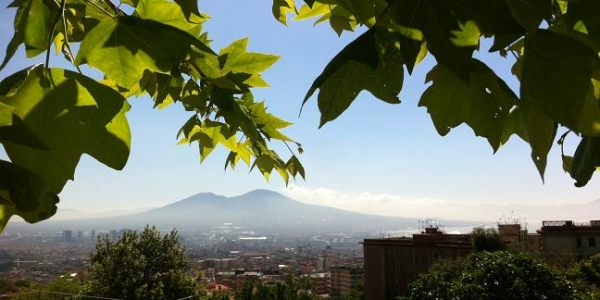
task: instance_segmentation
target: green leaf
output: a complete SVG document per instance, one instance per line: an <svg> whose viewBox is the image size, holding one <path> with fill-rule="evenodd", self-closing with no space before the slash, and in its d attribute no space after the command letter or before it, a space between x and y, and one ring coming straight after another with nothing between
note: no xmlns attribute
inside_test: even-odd
<svg viewBox="0 0 600 300"><path fill-rule="evenodd" d="M35 135L41 138L51 151L43 151L9 142L3 143L5 149L12 162L37 174L54 193L59 193L69 179L73 179L74 171L82 154L87 153L109 167L122 170L127 160L130 146L130 132L124 115L129 108L128 104L118 92L78 73L60 69L51 69L48 74L41 65L30 71L28 76L17 91L12 96L4 98L5 103L14 107L14 112Z"/></svg>
<svg viewBox="0 0 600 300"><path fill-rule="evenodd" d="M1 102L4 100L4 97L0 97L0 128L3 126L8 126L12 125L13 121L13 115L14 107L7 105Z"/></svg>
<svg viewBox="0 0 600 300"><path fill-rule="evenodd" d="M164 24L169 25L189 33L194 36L198 36L201 31L203 22L207 19L199 13L193 12L194 8L188 7L188 9L192 9L192 11L184 11L182 5L191 5L185 3L179 4L162 0L140 0L136 7L136 12L140 18L144 19L153 20Z"/></svg>
<svg viewBox="0 0 600 300"><path fill-rule="evenodd" d="M12 124L5 126L0 126L0 142L10 142L29 147L35 148L41 150L50 150L46 144L34 133L30 130L24 122L16 115L12 115ZM5 101L6 98L0 96L0 101ZM5 105L0 102L0 106Z"/></svg>
<svg viewBox="0 0 600 300"><path fill-rule="evenodd" d="M279 118L274 115L267 112L264 101L262 102L254 103L249 106L250 114L252 117L254 122L262 133L270 139L275 139L285 141L292 141L290 138L283 134L278 130L286 127L293 124Z"/></svg>
<svg viewBox="0 0 600 300"><path fill-rule="evenodd" d="M521 37L525 34L525 30L515 19L508 5L506 0L489 0L485 1L475 0L456 1L452 8L457 17L463 22L471 21L475 22L484 36L494 36L494 43L489 51L497 51L505 48Z"/></svg>
<svg viewBox="0 0 600 300"><path fill-rule="evenodd" d="M311 6L307 5L303 5L298 12L298 13L294 19L295 20L303 20L317 17L325 15L330 13L331 6L317 2L316 2Z"/></svg>
<svg viewBox="0 0 600 300"><path fill-rule="evenodd" d="M571 177L576 180L575 185L577 187L583 187L588 183L597 167L600 167L600 137L591 137L583 136L583 137L576 150L574 155L570 172Z"/></svg>
<svg viewBox="0 0 600 300"><path fill-rule="evenodd" d="M296 156L292 156L288 161L286 164L286 168L291 175L295 177L298 173L303 179L307 178L305 176L305 172L304 168Z"/></svg>
<svg viewBox="0 0 600 300"><path fill-rule="evenodd" d="M376 20L375 9L375 5L383 6L387 6L386 2L379 0L375 1L353 0L338 0L338 5L343 7L353 15L356 17L357 23L364 24L370 27L374 25Z"/></svg>
<svg viewBox="0 0 600 300"><path fill-rule="evenodd" d="M529 32L535 32L538 28L542 21L551 19L553 0L506 0L516 20Z"/></svg>
<svg viewBox="0 0 600 300"><path fill-rule="evenodd" d="M119 85L127 89L134 87L141 79L146 69L157 72L168 73L183 60L190 51L190 47L194 46L205 52L212 53L212 50L201 41L186 32L174 27L151 20L146 20L135 17L123 16L122 17L108 18L102 21L90 31L82 42L75 61L76 65L87 64L100 70Z"/></svg>
<svg viewBox="0 0 600 300"><path fill-rule="evenodd" d="M200 12L198 8L198 1L194 0L174 0L175 3L179 5L183 13L187 20L191 22L191 21L197 17L201 17L205 20L209 18L209 16Z"/></svg>
<svg viewBox="0 0 600 300"><path fill-rule="evenodd" d="M600 9L600 2L593 0L584 0L580 1L569 1L568 4L567 12L564 16L565 19L570 21L571 28L574 28L578 25L583 26L585 32L593 41L596 50L600 50L600 20L597 13Z"/></svg>
<svg viewBox="0 0 600 300"><path fill-rule="evenodd" d="M501 146L504 129L511 108L516 104L517 98L510 88L489 67L477 60L473 60L471 69L469 86L455 74L441 65L434 67L427 76L427 81L432 81L432 85L423 93L419 105L426 107L439 134L446 135L451 129L463 123L469 125L478 136L485 137L495 151Z"/></svg>
<svg viewBox="0 0 600 300"><path fill-rule="evenodd" d="M1 71L14 55L21 44L25 44L26 52L27 57L33 57L45 51L54 37L52 36L52 27L55 16L58 12L58 5L51 1L43 0L15 0L8 7L17 7L17 10L14 21L14 34L11 40L7 46L5 58L0 66Z"/></svg>
<svg viewBox="0 0 600 300"><path fill-rule="evenodd" d="M546 30L540 29L535 35L529 36L526 42L522 74L521 94L523 101L528 102L553 120L579 133L590 136L596 136L600 134L600 111L592 82L594 67L598 66L599 60L597 54L583 44L571 38Z"/></svg>
<svg viewBox="0 0 600 300"><path fill-rule="evenodd" d="M399 103L398 95L401 89L403 81L403 61L395 39L391 36L381 34L376 38L374 29L370 29L348 45L332 59L312 85L304 99L303 106L318 88L320 90L318 98L321 115L320 126L336 118L349 107L360 91L367 90L380 99L389 103Z"/></svg>
<svg viewBox="0 0 600 300"><path fill-rule="evenodd" d="M223 59L222 66L223 71L222 72L226 74L231 71L235 73L241 73L254 74L263 72L275 63L279 58L279 56L259 53L246 52L248 42L248 38L242 38L232 43L219 51L219 56Z"/></svg>
<svg viewBox="0 0 600 300"><path fill-rule="evenodd" d="M452 13L453 9L451 5L446 1L434 0L407 0L403 1L395 1L390 5L390 9L391 16L394 22L404 27L418 29L423 33L429 52L435 57L438 62L456 74L468 83L469 73L470 59L474 50L478 47L478 43L473 44L473 41L479 38L478 34L470 28L461 28L459 19Z"/></svg>
<svg viewBox="0 0 600 300"><path fill-rule="evenodd" d="M0 160L0 233L4 229L9 219L14 215L20 215L26 222L33 223L47 219L54 215L57 209L56 205L59 201L58 195L35 174L25 169L10 162Z"/></svg>
<svg viewBox="0 0 600 300"><path fill-rule="evenodd" d="M285 25L287 26L287 14L291 12L295 12L295 5L293 0L273 0L272 9L273 16L280 22Z"/></svg>
<svg viewBox="0 0 600 300"><path fill-rule="evenodd" d="M547 157L555 139L558 125L553 120L549 118L535 106L530 105L526 102L522 102L519 104L522 111L522 120L525 128L526 140L529 144L531 148L531 157L542 179L544 179L544 176L547 163Z"/></svg>
<svg viewBox="0 0 600 300"><path fill-rule="evenodd" d="M331 14L328 19L331 27L339 36L345 31L353 31L357 25L353 15L341 6L333 6L330 12Z"/></svg>

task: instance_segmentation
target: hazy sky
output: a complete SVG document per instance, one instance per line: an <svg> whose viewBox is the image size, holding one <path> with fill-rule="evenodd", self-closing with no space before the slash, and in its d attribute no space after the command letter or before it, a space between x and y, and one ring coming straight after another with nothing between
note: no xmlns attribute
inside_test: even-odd
<svg viewBox="0 0 600 300"><path fill-rule="evenodd" d="M559 150L555 145L550 157L544 184L530 158L528 145L514 137L494 155L486 140L475 136L470 128L463 125L444 137L438 135L425 108L417 107L419 96L425 90L424 76L432 64L431 58L418 66L415 73L405 81L400 105L385 104L366 92L362 93L346 113L335 121L317 130L319 117L315 97L309 101L299 119L298 114L301 102L307 90L331 58L357 35L346 33L340 38L325 24L313 27L311 21L290 22L288 28L275 21L271 14L270 1L220 1L200 1L200 9L213 17L204 25L217 49L246 36L250 38L248 50L281 55L281 59L263 75L272 88L254 90L256 98L265 100L272 113L295 123L284 132L301 143L305 151L301 158L307 173L307 179L293 182L286 188L282 180L275 176L268 182L257 172L248 173L248 168L241 165L235 170L223 170L226 151L216 151L200 165L197 146L176 146L176 132L190 116L177 104L162 111L153 110L149 98L131 99L132 109L128 115L133 136L131 157L124 171L114 171L87 157L83 158L72 182L62 192L59 207L83 210L116 210L165 205L196 193L208 191L228 196L238 195L258 188L281 191L302 201L373 213L422 218L495 220L511 214L530 220L534 228L540 219L572 219L583 221L594 217L585 204L600 198L600 180L596 177L584 188L575 188L571 179L562 171ZM14 10L4 9L0 17L5 26L1 26L0 49L5 49L13 33L10 27ZM496 58L491 64L493 68L499 68L507 81L514 89L515 81L509 73L511 61ZM25 60L21 51L1 74L1 78L33 62Z"/></svg>

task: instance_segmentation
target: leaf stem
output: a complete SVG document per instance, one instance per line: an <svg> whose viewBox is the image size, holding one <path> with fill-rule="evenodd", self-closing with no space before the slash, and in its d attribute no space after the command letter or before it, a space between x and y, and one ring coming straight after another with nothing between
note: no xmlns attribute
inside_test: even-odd
<svg viewBox="0 0 600 300"><path fill-rule="evenodd" d="M98 9L104 12L105 14L114 19L116 16L112 14L96 3L95 0L89 0L88 2L90 3Z"/></svg>
<svg viewBox="0 0 600 300"><path fill-rule="evenodd" d="M80 74L83 74L81 70L77 64L75 64L73 52L69 44L68 36L67 31L67 25L65 13L65 11L63 8L61 15L62 15L63 27L63 34L64 38L63 45L67 49L67 53L65 53L69 58L69 59Z"/></svg>
<svg viewBox="0 0 600 300"><path fill-rule="evenodd" d="M49 39L46 52L45 67L45 69L49 69L50 54L51 48L56 30L57 25L61 18L61 16L64 16L64 11L66 3L66 0L62 0L59 7L59 11L53 20L52 29Z"/></svg>

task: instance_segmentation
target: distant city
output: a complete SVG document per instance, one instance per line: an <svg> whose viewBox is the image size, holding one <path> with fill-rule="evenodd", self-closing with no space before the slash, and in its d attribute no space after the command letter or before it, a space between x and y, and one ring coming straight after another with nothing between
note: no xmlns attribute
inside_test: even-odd
<svg viewBox="0 0 600 300"><path fill-rule="evenodd" d="M228 198L208 193L200 194L167 206L132 215L89 220L49 221L38 224L11 223L0 237L0 277L11 280L29 280L43 284L65 274L72 276L85 276L96 241L100 236L115 241L128 230L140 230L147 224L155 225L164 232L177 228L196 275L208 288L235 289L248 280L264 282L281 281L286 272L310 278L313 293L329 299L341 299L343 294L360 287L364 289L366 299L391 299L406 292L407 285L440 258L459 259L473 252L473 244L470 233L473 227L482 225L474 221L464 221L396 218L367 215L299 203L275 192L259 190L239 197ZM494 224L504 243L515 249L549 257L567 248L578 258L586 258L600 251L596 243L600 241L600 221L577 223L569 220L545 221L532 232L517 218ZM408 266L398 273L397 266Z"/></svg>

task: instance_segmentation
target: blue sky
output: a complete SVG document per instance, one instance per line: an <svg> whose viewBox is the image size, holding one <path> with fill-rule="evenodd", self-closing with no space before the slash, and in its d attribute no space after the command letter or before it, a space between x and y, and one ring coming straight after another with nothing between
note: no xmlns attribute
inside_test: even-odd
<svg viewBox="0 0 600 300"><path fill-rule="evenodd" d="M415 73L405 80L400 106L385 104L364 91L343 116L317 130L319 117L315 97L308 102L298 119L300 104L307 90L329 60L357 35L346 33L340 38L325 24L313 27L311 21L289 22L288 27L279 24L271 15L270 1L200 1L200 9L213 17L204 25L217 49L246 36L250 38L248 50L281 55L281 59L263 75L272 88L254 90L256 98L265 100L271 112L294 123L285 133L302 143L305 153L300 157L307 171L307 180L291 181L288 187L274 175L269 183L257 172L248 173L248 168L240 165L236 170L223 170L226 151L216 151L200 165L197 146L176 146L176 133L189 116L177 103L162 111L152 110L152 103L148 98L131 99L132 109L128 115L133 136L131 157L124 171L114 171L87 157L83 158L72 182L62 192L59 207L93 211L129 209L165 205L196 193L208 191L228 196L238 195L258 188L276 190L306 202L381 214L423 218L432 217L444 219L463 218L494 221L511 213L528 219L533 225L541 219L572 219L583 221L594 217L585 204L600 198L598 178L593 179L586 188L575 188L571 179L562 171L559 150L556 145L550 155L544 184L530 159L528 146L515 137L495 154L484 139L475 137L471 129L463 125L444 137L438 135L425 109L417 107L419 96L425 90L424 76L434 61L430 59L418 66ZM4 10L0 14L6 25L1 27L0 48L3 52L12 34L9 21L14 10ZM509 72L510 60L494 58L490 64L501 71L502 75L514 89L516 82ZM20 51L8 67L0 73L1 78L34 62L26 60ZM478 54L489 62L488 55Z"/></svg>

